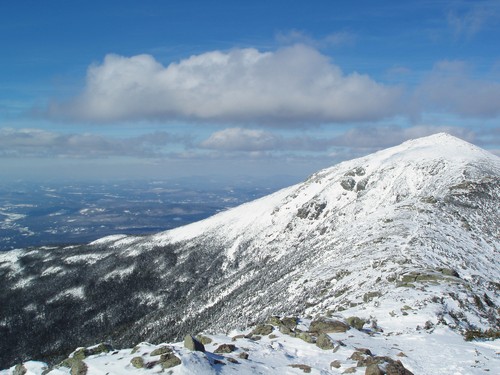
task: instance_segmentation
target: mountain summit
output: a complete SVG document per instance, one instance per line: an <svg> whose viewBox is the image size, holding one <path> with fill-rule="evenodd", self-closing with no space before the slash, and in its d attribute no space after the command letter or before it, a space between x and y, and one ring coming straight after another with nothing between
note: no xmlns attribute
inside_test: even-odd
<svg viewBox="0 0 500 375"><path fill-rule="evenodd" d="M147 237L111 236L81 246L20 250L0 254L0 333L5 339L0 344L0 368L31 358L57 360L79 345L88 345L100 341L111 341L117 346L131 346L143 340L156 342L179 338L189 332L224 331L262 321L272 315L357 315L394 335L444 325L464 334L480 336L500 330L500 268L498 260L500 243L500 158L445 133L409 141L397 146L317 172L304 182L190 225Z"/></svg>

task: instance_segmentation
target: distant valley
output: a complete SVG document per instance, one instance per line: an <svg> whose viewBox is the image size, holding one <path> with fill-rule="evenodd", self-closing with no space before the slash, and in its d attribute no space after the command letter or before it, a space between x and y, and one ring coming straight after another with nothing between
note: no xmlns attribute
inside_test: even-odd
<svg viewBox="0 0 500 375"><path fill-rule="evenodd" d="M0 185L0 251L37 246L49 246L79 244L91 241L108 235L119 234L144 235L170 229L204 219L226 209L271 193L278 189L290 184L291 177L284 177L280 180L272 181L258 181L248 178L242 178L231 182L196 178L166 181L130 181L91 183L39 183L17 182Z"/></svg>

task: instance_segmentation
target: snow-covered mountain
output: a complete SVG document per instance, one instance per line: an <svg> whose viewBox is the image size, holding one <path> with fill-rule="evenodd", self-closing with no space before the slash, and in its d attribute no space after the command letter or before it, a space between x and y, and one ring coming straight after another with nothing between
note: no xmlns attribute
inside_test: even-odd
<svg viewBox="0 0 500 375"><path fill-rule="evenodd" d="M273 315L356 315L394 335L411 334L425 327L430 330L444 325L470 337L492 335L500 330L500 267L499 263L500 233L500 158L445 133L419 139L320 171L304 182L190 225L148 237L111 236L83 246L11 251L0 255L0 336L0 369L31 358L54 361L64 357L76 347L110 340L116 347L131 347L141 341L158 342L177 339L204 330L214 333L247 326Z"/></svg>

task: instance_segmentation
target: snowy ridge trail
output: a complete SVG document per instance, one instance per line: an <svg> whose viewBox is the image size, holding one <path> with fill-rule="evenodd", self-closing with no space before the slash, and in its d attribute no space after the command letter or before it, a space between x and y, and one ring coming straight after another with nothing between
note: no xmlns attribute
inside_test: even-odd
<svg viewBox="0 0 500 375"><path fill-rule="evenodd" d="M354 316L377 323L388 336L421 337L421 328L427 326L436 333L451 329L458 338L467 335L481 338L500 331L500 263L500 159L484 150L446 134L418 139L319 171L301 183L187 226L145 237L117 236L107 237L86 245L68 248L22 250L0 255L0 305L3 309L0 330L8 340L0 345L0 369L28 359L59 360L76 347L110 340L118 347L131 347L141 341L160 342L180 340L185 333L205 331L213 334L263 321L270 315L310 316L336 314L343 319ZM63 322L65 328L61 332L53 329ZM24 335L28 330L34 333L29 338Z"/></svg>

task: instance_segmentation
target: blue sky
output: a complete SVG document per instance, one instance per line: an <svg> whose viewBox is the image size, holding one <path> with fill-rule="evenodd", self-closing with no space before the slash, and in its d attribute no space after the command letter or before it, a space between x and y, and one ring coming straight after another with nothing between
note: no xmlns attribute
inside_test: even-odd
<svg viewBox="0 0 500 375"><path fill-rule="evenodd" d="M241 175L262 176L289 174L302 178L321 168L414 138L445 130L500 155L500 3L496 1L181 1L18 1L3 2L0 18L0 179L5 180L163 178L197 175Z"/></svg>

